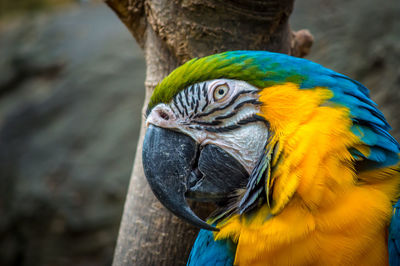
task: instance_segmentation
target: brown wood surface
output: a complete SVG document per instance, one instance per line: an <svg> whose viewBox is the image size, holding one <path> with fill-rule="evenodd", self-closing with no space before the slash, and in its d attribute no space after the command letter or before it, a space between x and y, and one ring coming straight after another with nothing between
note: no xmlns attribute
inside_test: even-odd
<svg viewBox="0 0 400 266"><path fill-rule="evenodd" d="M311 34L306 30L295 32L290 31L288 20L293 8L293 0L230 0L175 0L106 0L105 2L112 8L129 30L144 51L146 62L146 96L144 110L154 86L179 65L194 57L203 56L229 50L265 50L303 56L308 53L313 41ZM113 265L185 265L188 256L198 230L170 214L156 199L148 186L143 173L142 162L142 142L145 130L142 120L141 132L127 196L114 258ZM202 217L210 213L210 206L196 204L193 208Z"/></svg>

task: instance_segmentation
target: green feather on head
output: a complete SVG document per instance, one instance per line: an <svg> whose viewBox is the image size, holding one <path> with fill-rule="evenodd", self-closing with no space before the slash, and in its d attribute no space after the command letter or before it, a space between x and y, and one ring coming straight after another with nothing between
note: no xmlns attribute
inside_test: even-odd
<svg viewBox="0 0 400 266"><path fill-rule="evenodd" d="M209 80L222 78L231 79L237 79L245 81L259 88L264 88L279 83L279 73L274 71L265 71L265 64L263 70L257 62L257 58L252 54L250 55L242 51L226 52L201 58L195 58L187 62L173 71L163 80L157 85L152 95L148 106L147 115L155 105L162 103L169 103L175 95L182 90L193 84ZM263 63L267 64L270 58L263 58ZM266 76L269 77L266 81Z"/></svg>

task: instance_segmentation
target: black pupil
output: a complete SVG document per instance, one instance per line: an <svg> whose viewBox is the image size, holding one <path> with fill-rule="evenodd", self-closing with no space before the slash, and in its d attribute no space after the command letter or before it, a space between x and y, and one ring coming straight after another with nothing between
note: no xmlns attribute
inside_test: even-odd
<svg viewBox="0 0 400 266"><path fill-rule="evenodd" d="M219 89L218 93L220 94L218 95L223 95L224 94L224 90L223 89Z"/></svg>

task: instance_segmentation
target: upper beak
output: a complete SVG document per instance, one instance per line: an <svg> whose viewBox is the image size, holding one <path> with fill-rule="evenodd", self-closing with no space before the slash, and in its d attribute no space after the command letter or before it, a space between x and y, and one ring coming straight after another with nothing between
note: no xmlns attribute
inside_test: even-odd
<svg viewBox="0 0 400 266"><path fill-rule="evenodd" d="M201 220L190 208L184 197L189 197L196 200L211 201L216 201L224 199L230 195L237 189L246 186L248 178L248 174L244 167L239 163L230 155L222 149L214 145L208 145L201 149L197 143L190 137L182 133L150 125L145 136L143 146L143 162L144 172L150 186L156 196L164 206L177 216L201 228L211 230L219 230L214 227Z"/></svg>

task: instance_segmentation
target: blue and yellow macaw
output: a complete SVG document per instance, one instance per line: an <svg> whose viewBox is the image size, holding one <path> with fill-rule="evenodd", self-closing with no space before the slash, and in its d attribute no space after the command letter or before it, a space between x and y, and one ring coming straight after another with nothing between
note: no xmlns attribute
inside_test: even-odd
<svg viewBox="0 0 400 266"><path fill-rule="evenodd" d="M390 126L369 96L368 90L358 82L310 61L281 54L262 51L232 51L191 60L178 68L157 85L149 103L146 116L148 127L143 145L143 163L146 177L155 195L173 213L202 229L192 249L188 265L388 265L400 265L400 203L396 203L400 192L399 143L388 133ZM196 216L186 202L186 198L201 201L211 201L217 203L218 209L206 223Z"/></svg>

